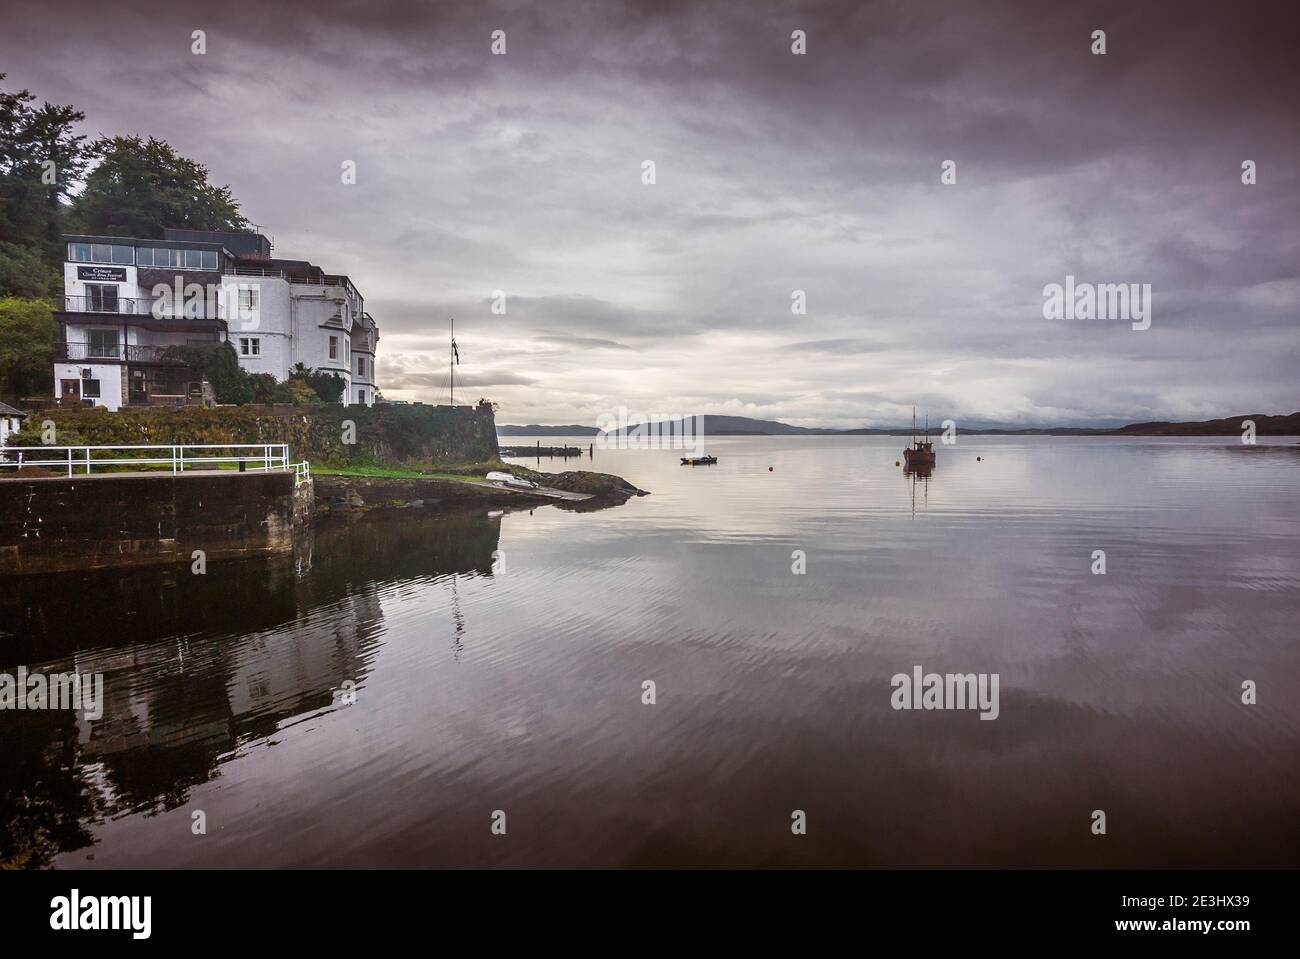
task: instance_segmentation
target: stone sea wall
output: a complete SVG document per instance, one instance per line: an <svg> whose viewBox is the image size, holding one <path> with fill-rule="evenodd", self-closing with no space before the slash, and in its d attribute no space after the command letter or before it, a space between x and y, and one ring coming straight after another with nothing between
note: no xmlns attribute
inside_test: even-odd
<svg viewBox="0 0 1300 959"><path fill-rule="evenodd" d="M194 550L201 550L205 561L272 554L293 550L295 532L312 518L312 484L295 487L293 473L206 471L181 474L121 474L0 480L0 576L164 563L192 565Z"/></svg>
<svg viewBox="0 0 1300 959"><path fill-rule="evenodd" d="M44 421L54 422L56 446L96 445L288 443L293 459L334 465L421 468L478 463L496 459L498 448L493 411L488 406L460 407L385 404L372 407L312 404L297 406L235 406L214 408L139 408L110 412L100 409L55 409L36 412L26 421L24 432L9 441L9 445L40 446Z"/></svg>

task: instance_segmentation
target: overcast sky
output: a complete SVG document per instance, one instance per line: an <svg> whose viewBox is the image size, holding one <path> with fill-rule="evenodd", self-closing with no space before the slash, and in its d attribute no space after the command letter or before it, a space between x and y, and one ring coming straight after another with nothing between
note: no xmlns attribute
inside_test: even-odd
<svg viewBox="0 0 1300 959"><path fill-rule="evenodd" d="M465 401L485 396L501 403L500 423L593 423L603 412L726 413L829 426L904 424L913 405L961 423L1083 424L1300 410L1300 66L1297 4L888 2L880 3L511 3L237 2L79 3L6 1L0 38L4 83L86 112L86 133L155 135L208 166L284 255L351 275L380 326L379 385L387 397L446 402L448 319L455 317ZM1125 319L1044 320L1042 288L1071 274L1080 282L1152 284L1152 328L1136 332ZM191 31L206 30L207 54L191 54ZM1242 161L1257 163L1257 185L1242 185ZM1095 29L1106 30L1106 55L1090 53ZM506 55L491 54L492 31L506 32ZM807 315L792 314L792 291L806 292ZM806 31L807 54L791 53L795 29ZM956 184L940 183L944 160L956 162ZM492 313L492 291L505 291L505 316ZM341 183L345 160L356 161L357 183ZM647 159L658 182L642 184Z"/></svg>

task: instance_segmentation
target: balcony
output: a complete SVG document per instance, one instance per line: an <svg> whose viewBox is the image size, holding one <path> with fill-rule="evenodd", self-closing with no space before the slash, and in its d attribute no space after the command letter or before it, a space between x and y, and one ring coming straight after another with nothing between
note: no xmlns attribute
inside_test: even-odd
<svg viewBox="0 0 1300 959"><path fill-rule="evenodd" d="M154 297L132 298L99 295L87 296L65 295L63 312L68 313L145 317L162 321L206 321L223 320L219 310L215 311L205 304L197 304L192 308L183 305L181 310L161 310L155 315L154 308L160 301Z"/></svg>
<svg viewBox="0 0 1300 959"><path fill-rule="evenodd" d="M181 360L164 356L167 346L119 344L113 345L90 344L82 342L55 343L54 358L55 362L109 362L152 363L174 365L185 365Z"/></svg>

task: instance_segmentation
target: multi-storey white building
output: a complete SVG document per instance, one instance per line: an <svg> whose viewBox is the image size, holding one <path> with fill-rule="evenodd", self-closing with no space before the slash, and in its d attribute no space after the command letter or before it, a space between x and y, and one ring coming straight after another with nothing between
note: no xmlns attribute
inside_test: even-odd
<svg viewBox="0 0 1300 959"><path fill-rule="evenodd" d="M168 229L163 240L67 235L64 309L55 315L65 332L55 359L55 395L62 403L88 403L112 409L133 405L203 403L206 391L199 376L166 348L228 340L246 370L285 380L298 365L334 373L344 379L343 404L373 404L376 385L374 366L379 331L348 276L328 274L306 261L273 259L269 240L256 233L226 233Z"/></svg>

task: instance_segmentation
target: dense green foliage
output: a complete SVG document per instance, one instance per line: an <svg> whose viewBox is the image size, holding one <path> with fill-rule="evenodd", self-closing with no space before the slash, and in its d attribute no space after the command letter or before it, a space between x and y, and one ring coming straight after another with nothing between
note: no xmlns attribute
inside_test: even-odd
<svg viewBox="0 0 1300 959"><path fill-rule="evenodd" d="M65 289L61 273L50 265L49 259L37 246L0 241L0 296L10 296L31 299L47 298L61 301Z"/></svg>
<svg viewBox="0 0 1300 959"><path fill-rule="evenodd" d="M238 357L232 345L227 342L211 343L168 347L163 354L165 359L183 362L192 369L202 374L212 386L218 403L229 404L240 404L250 402L253 398L253 393L249 380L249 374L239 366Z"/></svg>
<svg viewBox="0 0 1300 959"><path fill-rule="evenodd" d="M75 204L74 218L80 232L104 235L161 238L166 227L206 230L240 230L249 227L228 187L218 187L209 183L207 167L177 154L171 145L150 136L100 137L89 150L97 164L86 179L85 188Z"/></svg>
<svg viewBox="0 0 1300 959"><path fill-rule="evenodd" d="M9 239L19 238L58 246L61 227L61 207L71 196L71 188L83 175L89 158L84 136L73 133L72 126L84 119L84 114L70 107L47 103L34 108L35 98L27 89L12 93L0 89L0 233Z"/></svg>
<svg viewBox="0 0 1300 959"><path fill-rule="evenodd" d="M9 93L0 87L0 296L44 297L54 292L60 293L61 234L65 229L73 186L83 178L90 155L83 136L73 133L73 126L85 116L71 107L47 103L35 108L35 98L27 89Z"/></svg>
<svg viewBox="0 0 1300 959"><path fill-rule="evenodd" d="M297 381L304 383L322 402L335 403L341 402L346 385L344 378L333 372L313 369L298 362L290 371L289 378L290 383Z"/></svg>
<svg viewBox="0 0 1300 959"><path fill-rule="evenodd" d="M59 331L52 315L52 304L46 300L5 297L0 300L0 383L5 394L16 397L34 395L34 391L43 391L50 380L53 349Z"/></svg>
<svg viewBox="0 0 1300 959"><path fill-rule="evenodd" d="M334 373L312 369L300 363L292 369L287 381L279 382L270 374L249 372L240 366L233 345L227 342L210 343L168 347L164 352L164 358L181 362L203 375L212 386L218 403L240 405L248 403L287 404L297 405L309 403L339 403L346 382Z"/></svg>

